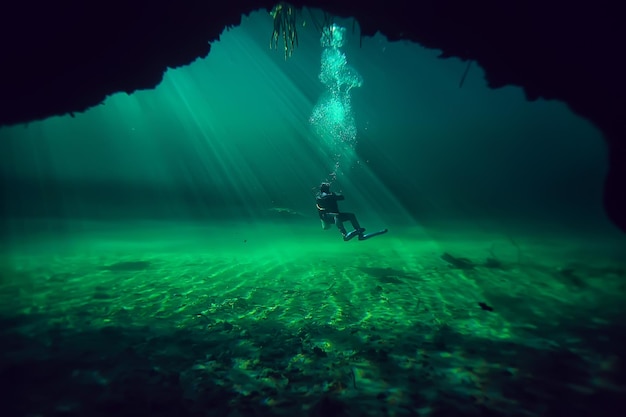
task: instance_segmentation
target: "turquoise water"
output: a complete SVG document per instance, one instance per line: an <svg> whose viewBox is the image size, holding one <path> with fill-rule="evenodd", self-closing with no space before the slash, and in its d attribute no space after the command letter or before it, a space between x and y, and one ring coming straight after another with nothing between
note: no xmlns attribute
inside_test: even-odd
<svg viewBox="0 0 626 417"><path fill-rule="evenodd" d="M84 113L0 129L1 263L2 376L12 381L9 409L16 415L135 415L139 414L220 415L474 415L488 411L496 415L573 415L576 410L594 411L600 397L606 405L620 404L623 306L626 239L606 219L601 204L606 152L600 132L558 102L526 102L519 88L487 89L480 67L472 65L461 89L459 85L467 64L405 42L390 43L380 36L360 39L357 23L339 19L325 31L316 27L325 17L308 11L298 17L298 44L286 59L283 49L270 50L273 19L263 11L244 18L241 26L225 32L207 57L182 68L168 70L157 89L110 96L103 104ZM389 233L366 241L344 242L336 229L321 230L314 199L321 180L347 196L339 207L355 213L368 232L389 227Z"/></svg>

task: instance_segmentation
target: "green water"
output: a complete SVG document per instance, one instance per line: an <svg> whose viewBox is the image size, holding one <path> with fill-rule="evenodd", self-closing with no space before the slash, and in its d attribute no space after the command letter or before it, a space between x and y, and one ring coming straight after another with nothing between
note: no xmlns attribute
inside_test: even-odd
<svg viewBox="0 0 626 417"><path fill-rule="evenodd" d="M326 393L357 412L375 415L382 410L407 415L423 407L449 411L485 407L502 413L525 409L538 414L566 392L578 393L574 406L592 407L586 401L597 392L619 392L616 340L619 334L626 267L612 241L580 239L558 235L517 234L515 238L460 228L442 229L436 240L420 229L393 230L379 240L342 242L334 230L323 233L308 224L218 224L133 222L125 225L82 223L70 235L46 234L21 242L3 254L2 308L5 373L21 372L17 389L29 410L66 409L98 414L111 409L134 409L178 407L191 414L209 406L221 416L251 411L282 415L311 412ZM466 258L458 264L441 255ZM479 303L484 303L494 311L483 310Z"/></svg>
<svg viewBox="0 0 626 417"><path fill-rule="evenodd" d="M361 41L348 20L344 56L364 80L339 101L344 124L330 132L348 137L338 145L310 122L328 92L319 75L323 48L311 24L300 30L298 47L287 61L281 51L267 50L273 21L266 13L245 17L242 26L225 33L207 58L167 73L156 90L116 95L88 112L0 130L2 218L0 310L3 378L12 382L7 390L11 415L288 415L505 415L602 415L623 396L623 308L626 240L604 217L601 200L606 151L600 133L556 102L527 103L518 89L488 90L479 67L472 67L462 89L458 84L466 64L452 60L436 60L437 53L406 43L388 43L379 36ZM390 233L369 240L344 242L336 229L322 231L313 199L320 181L328 179L347 196L339 207L354 212L369 232L388 226Z"/></svg>

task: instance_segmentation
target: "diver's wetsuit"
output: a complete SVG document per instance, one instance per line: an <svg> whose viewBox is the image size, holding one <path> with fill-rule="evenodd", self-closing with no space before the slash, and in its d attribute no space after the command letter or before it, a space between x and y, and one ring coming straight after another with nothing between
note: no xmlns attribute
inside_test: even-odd
<svg viewBox="0 0 626 417"><path fill-rule="evenodd" d="M319 192L316 197L317 208L319 216L322 222L322 228L327 229L334 223L345 238L348 235L345 228L342 223L349 220L356 231L361 231L366 230L361 228L354 213L340 212L338 206L338 201L346 199L343 195L332 193Z"/></svg>

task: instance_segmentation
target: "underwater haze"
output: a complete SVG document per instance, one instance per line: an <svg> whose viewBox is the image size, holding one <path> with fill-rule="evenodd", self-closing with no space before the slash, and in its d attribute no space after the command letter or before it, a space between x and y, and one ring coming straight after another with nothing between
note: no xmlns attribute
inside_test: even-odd
<svg viewBox="0 0 626 417"><path fill-rule="evenodd" d="M626 238L608 221L602 206L603 181L607 170L607 148L600 131L558 101L526 101L521 88L488 89L482 68L408 42L388 42L382 35L361 38L357 22L307 10L289 16L284 8L275 17L263 10L244 17L240 26L225 31L208 56L182 68L169 69L156 89L116 94L84 113L0 128L0 312L3 352L0 373L14 382L8 406L13 415L135 415L149 411L153 415L283 415L474 415L488 411L494 416L607 414L610 407L623 407L623 302L626 289ZM335 225L323 230L315 201L322 181L346 197L338 208L354 214L367 233L388 229L386 235L345 241Z"/></svg>
<svg viewBox="0 0 626 417"><path fill-rule="evenodd" d="M185 67L168 71L157 88L128 95L121 93L108 98L104 104L74 117L66 116L0 130L0 153L4 208L7 216L107 219L143 218L260 218L267 209L281 207L314 217L311 189L333 174L336 152L343 164L334 187L349 195L351 209L373 215L380 223L423 224L436 220L523 222L545 221L570 227L606 224L601 204L607 150L599 131L558 102L526 102L520 88L488 89L480 67L472 65L461 89L459 84L467 64L455 59L437 59L439 52L406 42L388 43L381 35L360 40L358 28L346 20L345 45L340 49L362 82L349 90L351 127L355 138L335 136L336 143L323 136L333 133L330 119L312 123L320 105L338 113L333 103L323 102L330 88L320 80L323 51L319 33L312 23L298 30L299 45L287 61L281 50L268 50L272 17L257 13L245 18L240 27L225 32L206 58Z"/></svg>

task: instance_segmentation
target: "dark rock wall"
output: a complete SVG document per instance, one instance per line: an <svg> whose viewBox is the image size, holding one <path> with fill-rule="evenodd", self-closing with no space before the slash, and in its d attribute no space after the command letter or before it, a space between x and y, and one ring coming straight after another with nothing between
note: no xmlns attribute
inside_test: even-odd
<svg viewBox="0 0 626 417"><path fill-rule="evenodd" d="M295 1L291 4L323 8L334 15L356 17L365 37L379 31L391 40L406 39L443 51L442 55L474 60L485 70L489 85L494 88L510 85L521 86L529 99L556 99L566 102L574 112L590 120L603 131L610 149L610 168L606 183L605 204L609 217L626 232L626 117L626 65L622 53L626 30L620 19L620 3L604 0L589 2L530 0L490 0L471 2L460 0L389 0L378 3L359 0ZM51 116L83 111L102 102L111 93L153 88L159 83L165 69L187 64L209 52L209 42L217 39L225 27L239 24L241 15L260 8L271 9L275 1L235 0L212 1L204 0L110 0L53 2L40 0L24 1L1 5L0 52L2 59L2 76L0 80L0 125L25 123Z"/></svg>

